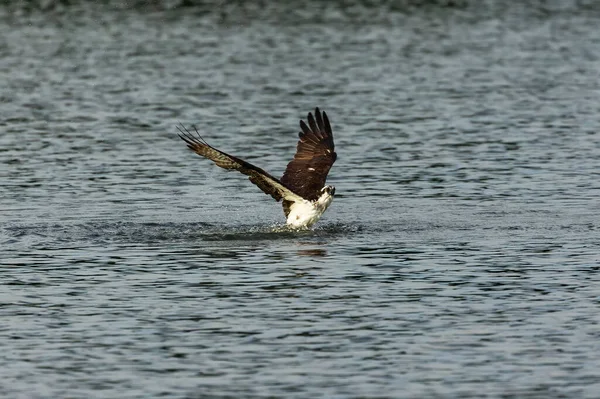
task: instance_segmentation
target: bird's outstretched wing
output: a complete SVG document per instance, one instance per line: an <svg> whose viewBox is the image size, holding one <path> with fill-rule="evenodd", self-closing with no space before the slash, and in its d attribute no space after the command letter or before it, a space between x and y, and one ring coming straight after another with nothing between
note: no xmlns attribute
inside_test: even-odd
<svg viewBox="0 0 600 399"><path fill-rule="evenodd" d="M292 190L287 187L280 181L263 170L243 160L231 155L225 153L211 146L202 138L194 127L196 135L192 134L189 130L183 127L177 127L180 133L179 137L186 142L188 147L199 155L211 160L218 166L225 169L236 170L248 176L250 181L261 189L265 193L270 195L277 201L284 199L288 201L302 201L302 198Z"/></svg>
<svg viewBox="0 0 600 399"><path fill-rule="evenodd" d="M308 200L314 200L318 199L325 184L328 173L337 157L335 152L331 126L326 113L315 108L315 117L309 112L307 117L308 125L303 121L299 121L302 130L299 134L300 139L297 145L297 151L292 161L290 161L281 180L284 185L300 196Z"/></svg>

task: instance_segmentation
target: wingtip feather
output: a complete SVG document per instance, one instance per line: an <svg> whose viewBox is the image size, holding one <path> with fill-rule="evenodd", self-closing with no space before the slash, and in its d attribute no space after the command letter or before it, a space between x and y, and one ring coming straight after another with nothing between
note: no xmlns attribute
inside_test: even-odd
<svg viewBox="0 0 600 399"><path fill-rule="evenodd" d="M332 136L332 130L329 119L325 111L323 111L322 116L323 114L323 119L324 123L325 131L331 138Z"/></svg>

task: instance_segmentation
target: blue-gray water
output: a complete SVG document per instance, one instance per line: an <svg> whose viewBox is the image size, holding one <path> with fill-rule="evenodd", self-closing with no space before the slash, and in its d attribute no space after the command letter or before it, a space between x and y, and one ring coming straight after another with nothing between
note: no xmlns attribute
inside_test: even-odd
<svg viewBox="0 0 600 399"><path fill-rule="evenodd" d="M471 4L391 6L329 2L261 3L217 1L210 7L124 7L69 4L44 9L2 5L0 20L0 396L10 398L206 398L360 398L600 398L600 240L598 216L600 209L600 41L597 10L580 2L542 2L530 8L492 1ZM317 105L332 119L338 157L327 182L336 186L337 198L312 232L284 232L282 208L236 172L228 173L187 150L174 126L196 124L208 142L280 176L295 150L299 120Z"/></svg>

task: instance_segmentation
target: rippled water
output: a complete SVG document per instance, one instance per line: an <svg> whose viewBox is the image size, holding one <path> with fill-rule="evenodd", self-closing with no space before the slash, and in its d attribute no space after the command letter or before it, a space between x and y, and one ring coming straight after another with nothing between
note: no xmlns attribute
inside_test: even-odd
<svg viewBox="0 0 600 399"><path fill-rule="evenodd" d="M348 398L501 397L505 398L598 397L600 389L599 169L600 50L595 10L582 3L544 2L529 8L494 2L440 6L391 7L314 2L299 5L216 2L209 7L111 9L107 6L63 5L43 11L4 5L0 14L0 246L0 395L8 397L179 397L306 397ZM280 176L294 152L299 120L317 105L329 112L339 155L329 177L338 195L314 231L285 232L282 208L237 173L227 173L188 151L176 135L175 124L196 125L210 143Z"/></svg>

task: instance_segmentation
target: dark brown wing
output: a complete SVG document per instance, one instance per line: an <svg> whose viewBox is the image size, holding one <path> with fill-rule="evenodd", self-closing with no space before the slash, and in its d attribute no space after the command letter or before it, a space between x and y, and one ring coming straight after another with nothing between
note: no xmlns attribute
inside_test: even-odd
<svg viewBox="0 0 600 399"><path fill-rule="evenodd" d="M309 112L307 117L308 125L303 121L299 121L302 130L299 134L300 139L297 146L297 151L293 159L288 165L281 181L286 186L307 200L314 200L318 199L325 184L329 171L336 159L337 155L334 150L334 145L331 127L326 113L315 108L315 117Z"/></svg>
<svg viewBox="0 0 600 399"><path fill-rule="evenodd" d="M211 146L203 140L196 129L197 138L183 126L177 127L180 133L179 137L186 142L189 148L198 154L213 161L218 166L225 169L236 170L248 176L250 181L259 187L265 193L270 195L277 201L283 199L291 201L302 201L302 198L280 182L278 179L272 176L265 171L243 160L220 151Z"/></svg>

